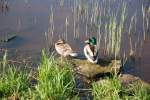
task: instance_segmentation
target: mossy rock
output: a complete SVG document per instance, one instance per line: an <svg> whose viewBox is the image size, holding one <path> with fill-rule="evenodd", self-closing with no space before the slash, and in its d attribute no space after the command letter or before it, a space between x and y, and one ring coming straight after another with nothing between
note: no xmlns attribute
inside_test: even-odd
<svg viewBox="0 0 150 100"><path fill-rule="evenodd" d="M78 59L73 59L71 63L73 63L73 65L74 65L77 72L78 73L90 78L94 77L99 74L112 73L116 73L114 72L118 73L120 71L121 65L121 60L108 60L110 61L100 59L98 64L94 64L87 61L88 60Z"/></svg>

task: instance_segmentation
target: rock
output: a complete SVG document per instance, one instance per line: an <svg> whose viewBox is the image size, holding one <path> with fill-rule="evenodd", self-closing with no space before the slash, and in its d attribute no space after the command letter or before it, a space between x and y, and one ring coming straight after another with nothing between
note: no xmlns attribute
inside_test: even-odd
<svg viewBox="0 0 150 100"><path fill-rule="evenodd" d="M123 74L119 77L119 81L120 80L122 84L127 85L125 84L130 84L136 81L140 80L140 78L132 75L130 74Z"/></svg>
<svg viewBox="0 0 150 100"><path fill-rule="evenodd" d="M119 79L123 86L124 85L125 86L136 83L137 84L138 83L147 87L150 88L150 84L145 82L146 81L141 80L139 77L129 74L122 74L119 78Z"/></svg>
<svg viewBox="0 0 150 100"><path fill-rule="evenodd" d="M16 33L9 29L3 29L5 30L1 30L0 33L0 42L7 42L12 39L16 37L18 35Z"/></svg>
<svg viewBox="0 0 150 100"><path fill-rule="evenodd" d="M114 72L118 73L121 67L121 60L117 60L105 61L104 60L99 62L98 64L94 64L89 62L86 60L77 59L73 59L72 63L73 63L77 72L78 73L83 75L89 78L94 77L99 74L110 73L114 73Z"/></svg>

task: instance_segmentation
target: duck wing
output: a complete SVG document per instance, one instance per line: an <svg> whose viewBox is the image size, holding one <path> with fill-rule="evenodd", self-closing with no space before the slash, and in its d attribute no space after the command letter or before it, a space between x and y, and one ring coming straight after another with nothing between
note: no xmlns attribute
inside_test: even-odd
<svg viewBox="0 0 150 100"><path fill-rule="evenodd" d="M74 52L72 50L72 49L69 44L64 44L63 47L63 51L65 56L70 55L70 53Z"/></svg>

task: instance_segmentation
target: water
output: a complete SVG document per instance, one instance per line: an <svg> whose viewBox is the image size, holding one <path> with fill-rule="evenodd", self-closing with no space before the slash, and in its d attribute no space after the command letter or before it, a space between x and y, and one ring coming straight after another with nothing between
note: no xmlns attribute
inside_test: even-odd
<svg viewBox="0 0 150 100"><path fill-rule="evenodd" d="M0 43L0 48L8 48L9 51L10 49L10 55L12 54L13 58L16 58L18 56L22 56L22 59L25 55L28 58L32 57L30 56L40 55L41 49L47 46L46 43L45 32L48 32L48 28L51 27L50 22L51 9L53 9L54 19L53 18L54 26L54 32L52 40L54 44L59 38L60 37L64 37L66 30L65 24L66 18L67 16L69 24L67 28L67 40L72 47L75 51L82 51L84 45L83 41L89 37L90 36L94 36L96 32L93 28L89 27L88 28L88 33L86 36L86 29L85 22L80 21L78 22L76 27L79 27L80 36L77 38L74 37L74 31L73 14L72 10L73 0L65 0L64 5L62 8L60 5L60 0L9 0L5 0L7 1L8 9L4 9L0 8L0 30L9 29L14 31L18 34L16 38L7 43L1 44ZM137 42L136 62L136 69L134 72L145 81L150 83L150 78L148 74L150 73L150 67L149 69L150 61L149 63L150 55L149 51L150 49L150 41L148 40L144 44L142 47L140 45L143 39L142 28L142 14L141 12L142 4L144 4L144 7L148 7L150 3L149 0L123 0L127 2L127 19L126 23L127 29L132 15L133 16L136 11L137 19L136 31L133 35L133 44L132 42L133 46L138 40L139 37L139 42ZM127 35L126 37L127 32L127 30L124 35L123 41L123 52L125 51L127 56L129 52L129 44ZM115 2L115 6L111 6L114 10L118 8L119 2ZM19 51L16 56L11 53L12 52L17 49ZM105 1L103 0L98 0L100 5L102 6L102 5L101 1ZM89 4L91 3L91 0L88 0ZM89 15L91 16L90 12ZM52 36L51 33L50 36ZM101 41L104 42L104 40ZM78 25L79 22L79 26Z"/></svg>
<svg viewBox="0 0 150 100"><path fill-rule="evenodd" d="M142 79L150 83L149 72L150 61L149 63L150 56L149 49L150 51L150 41L147 41L147 44L146 42L143 48L142 55L141 59L140 64L138 67L139 75Z"/></svg>

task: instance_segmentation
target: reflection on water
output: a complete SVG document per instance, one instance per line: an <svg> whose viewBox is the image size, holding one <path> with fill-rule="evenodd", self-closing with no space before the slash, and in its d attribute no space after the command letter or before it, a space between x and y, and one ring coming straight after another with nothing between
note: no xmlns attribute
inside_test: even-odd
<svg viewBox="0 0 150 100"><path fill-rule="evenodd" d="M142 54L141 60L142 61L136 62L140 64L137 66L138 71L139 69L139 74L142 79L145 80L150 83L149 72L150 74L149 68L150 70L149 66L150 66L149 58L150 60L150 52L149 54L150 48L150 40L146 41L145 45L144 43Z"/></svg>
<svg viewBox="0 0 150 100"><path fill-rule="evenodd" d="M93 17L99 14L105 14L103 10L110 12L116 11L120 5L119 1L107 3L102 3L107 0L96 0L97 4L90 0L77 0L74 2L76 0L64 0L64 3L60 4L60 0L4 0L0 0L0 30L6 29L6 28L10 29L15 30L18 35L15 39L9 42L4 44L0 44L0 48L6 48L11 49L13 48L18 49L23 52L28 51L40 52L42 48L46 47L45 32L49 34L49 37L54 37L49 42L53 41L54 42L47 45L52 44L57 41L59 37L68 37L67 40L74 50L78 51L82 51L84 45L83 41L90 36L99 36L95 33L97 33L96 21L100 17ZM129 24L133 15L136 15L136 31L132 35L132 42L134 51L136 51L136 55L139 55L142 60L140 65L138 60L137 65L138 73L143 79L150 82L150 78L148 77L149 67L150 64L148 60L150 57L149 52L150 48L148 48L150 43L149 40L144 46L140 46L143 42L143 25L142 14L142 4L145 8L149 8L150 0L123 0L126 2L127 10L126 30L123 35L123 43L122 52L128 54L129 50L128 33ZM103 30L105 27L101 30L102 34L101 47L100 52L105 48L105 42L104 38L105 34ZM99 8L97 9L101 9L101 12L95 10L95 13L91 13L93 5L94 6ZM78 6L77 9L74 9L74 5L78 5L79 2L82 6ZM103 4L107 7L111 9L111 11L103 8ZM102 16L101 18L106 20L110 16ZM88 7L89 12L86 12L87 8L86 3L90 6ZM73 15L78 11L81 11L77 15ZM86 17L87 13L90 17L87 19ZM91 21L96 23L89 24ZM76 23L74 23L74 18L76 19ZM66 17L67 19L67 25L66 22ZM102 19L102 23L104 22ZM35 53L30 53L33 54Z"/></svg>
<svg viewBox="0 0 150 100"><path fill-rule="evenodd" d="M1 0L0 3L0 12L4 13L9 11L9 6L7 1L5 0Z"/></svg>

